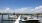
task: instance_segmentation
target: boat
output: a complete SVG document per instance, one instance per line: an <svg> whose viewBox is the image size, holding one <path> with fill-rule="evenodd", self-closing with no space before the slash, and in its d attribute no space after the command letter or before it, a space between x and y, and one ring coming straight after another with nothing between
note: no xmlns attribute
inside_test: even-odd
<svg viewBox="0 0 42 23"><path fill-rule="evenodd" d="M21 14L18 18L18 20L17 18L15 22L12 23L40 23L39 20L39 19L34 18L34 19L30 17L29 16L27 20L27 18L24 19L26 20L22 19L21 15L22 16Z"/></svg>
<svg viewBox="0 0 42 23"><path fill-rule="evenodd" d="M10 19L8 20L3 20L3 15L7 15L6 14L0 14L2 15L2 22L5 21L13 21L13 23L36 23L40 23L38 17L37 18L33 18L28 16L29 17L24 17L22 20L22 16L23 15L19 14L18 18L14 20L15 19L11 20ZM11 17L14 18L13 16L9 16ZM8 15L7 13L8 16L10 15ZM16 15L17 15L17 14L16 13ZM15 21L16 22L14 22L14 21ZM8 18L9 18L9 17L8 17Z"/></svg>

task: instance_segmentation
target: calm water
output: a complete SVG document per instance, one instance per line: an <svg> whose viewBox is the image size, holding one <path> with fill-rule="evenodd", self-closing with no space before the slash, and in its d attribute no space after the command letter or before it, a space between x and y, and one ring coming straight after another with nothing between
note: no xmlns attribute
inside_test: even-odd
<svg viewBox="0 0 42 23"><path fill-rule="evenodd" d="M8 20L8 15L4 15L3 18L3 20ZM13 21L3 21L3 23L13 23ZM1 23L2 17L2 15L0 15L0 23Z"/></svg>
<svg viewBox="0 0 42 23"><path fill-rule="evenodd" d="M8 20L8 15L4 15L3 18L3 20ZM3 23L13 23L13 21L3 21ZM38 21L42 23L42 16L39 16L40 21ZM2 17L2 15L0 15L0 23L1 23ZM32 17L35 18L37 17Z"/></svg>

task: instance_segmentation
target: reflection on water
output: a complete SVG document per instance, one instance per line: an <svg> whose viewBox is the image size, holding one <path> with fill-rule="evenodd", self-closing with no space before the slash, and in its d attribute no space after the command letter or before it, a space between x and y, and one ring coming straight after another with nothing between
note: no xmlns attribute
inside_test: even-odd
<svg viewBox="0 0 42 23"><path fill-rule="evenodd" d="M13 21L3 21L3 23L13 23Z"/></svg>

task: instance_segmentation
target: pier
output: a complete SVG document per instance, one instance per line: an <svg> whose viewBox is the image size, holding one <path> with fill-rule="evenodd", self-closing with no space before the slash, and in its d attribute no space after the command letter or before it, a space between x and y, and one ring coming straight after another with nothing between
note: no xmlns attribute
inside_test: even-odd
<svg viewBox="0 0 42 23"><path fill-rule="evenodd" d="M33 16L37 16L37 19L38 19L39 14L15 14L15 13L0 13L0 15L2 15L2 20L1 20L1 23L3 23L3 21L15 21L18 18L19 15L24 15L22 17L26 15L31 15L31 17ZM29 20L26 21L22 21L22 22L27 22L28 23L28 22L34 22L35 21L38 22L39 20L30 20L31 18ZM9 18L9 15L13 16L12 15L16 15L17 18L14 19L11 19ZM4 15L8 15L8 20L3 20L3 17ZM41 14L42 15L42 14ZM30 21L29 20L30 20ZM39 23L40 23L40 22Z"/></svg>

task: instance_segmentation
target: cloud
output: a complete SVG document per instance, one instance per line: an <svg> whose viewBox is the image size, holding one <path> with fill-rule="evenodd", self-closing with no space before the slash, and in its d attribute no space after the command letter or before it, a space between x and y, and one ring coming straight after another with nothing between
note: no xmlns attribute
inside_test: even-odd
<svg viewBox="0 0 42 23"><path fill-rule="evenodd" d="M38 6L38 7L33 8L35 9L26 8L22 8L15 10L15 13L42 13L42 6Z"/></svg>
<svg viewBox="0 0 42 23"><path fill-rule="evenodd" d="M7 9L0 10L0 13L13 13L14 11L9 8L5 8Z"/></svg>
<svg viewBox="0 0 42 23"><path fill-rule="evenodd" d="M33 8L33 9L29 7L21 8L13 10L9 8L8 8L1 10L0 9L0 13L15 13L13 12L18 13L42 13L42 6L40 6Z"/></svg>
<svg viewBox="0 0 42 23"><path fill-rule="evenodd" d="M33 12L38 13L42 13L42 6L37 6L39 7L34 8L34 10L32 10Z"/></svg>
<svg viewBox="0 0 42 23"><path fill-rule="evenodd" d="M15 13L27 13L31 10L27 8L19 8L21 9L17 9L16 8Z"/></svg>

